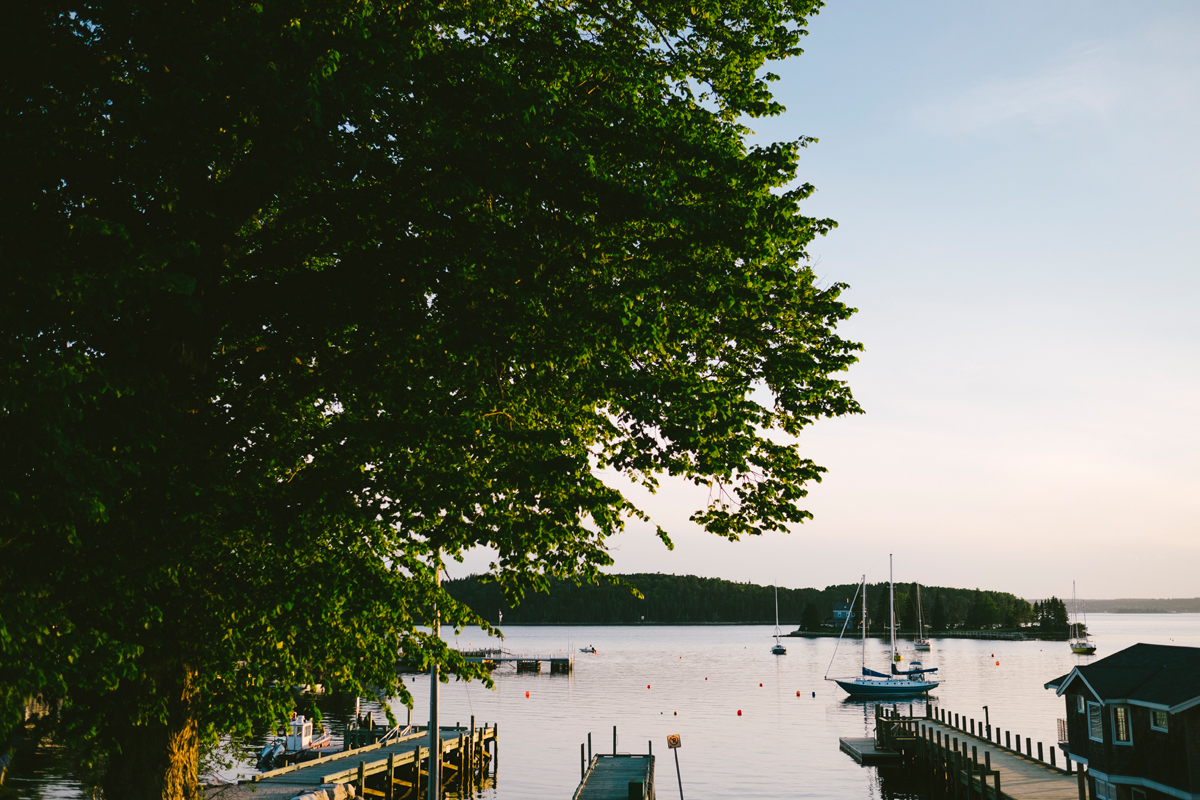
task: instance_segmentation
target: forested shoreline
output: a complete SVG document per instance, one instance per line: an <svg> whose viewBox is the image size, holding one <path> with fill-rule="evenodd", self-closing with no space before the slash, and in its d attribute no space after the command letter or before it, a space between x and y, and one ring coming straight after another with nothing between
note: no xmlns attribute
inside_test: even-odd
<svg viewBox="0 0 1200 800"><path fill-rule="evenodd" d="M446 583L447 593L493 623L524 624L773 624L775 617L775 587L695 576L640 573L615 576L642 593L640 599L626 586L552 582L547 593L527 594L519 606L509 607L499 586L473 575ZM1043 631L1066 632L1069 623L1065 603L1055 597L1032 604L1008 592L936 586L920 586L923 622L929 631L1031 628ZM826 630L833 621L835 604L850 602L858 589L856 583L815 588L778 588L779 618L781 628L814 631ZM896 613L900 631L917 628L917 584L896 584ZM886 628L888 583L867 584L868 623L872 631ZM856 626L862 600L854 601Z"/></svg>

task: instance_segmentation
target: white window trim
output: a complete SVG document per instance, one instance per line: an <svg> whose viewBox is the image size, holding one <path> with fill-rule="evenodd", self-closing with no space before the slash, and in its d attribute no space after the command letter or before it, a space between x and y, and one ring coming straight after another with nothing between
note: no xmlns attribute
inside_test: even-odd
<svg viewBox="0 0 1200 800"><path fill-rule="evenodd" d="M1103 712L1101 704L1090 702L1087 702L1088 712L1088 738L1093 741L1103 742ZM1093 735L1091 720L1093 707L1099 710L1100 716L1100 734L1099 738Z"/></svg>
<svg viewBox="0 0 1200 800"><path fill-rule="evenodd" d="M1150 728L1155 731L1165 732L1169 732L1169 712L1154 710L1150 710ZM1162 713L1168 717L1168 726L1160 727L1155 724L1155 713Z"/></svg>
<svg viewBox="0 0 1200 800"><path fill-rule="evenodd" d="M1132 746L1132 715L1129 706L1123 705L1115 705L1111 707L1111 719L1113 735L1113 744L1124 746ZM1125 713L1128 739L1124 740L1117 739L1117 714L1122 708Z"/></svg>

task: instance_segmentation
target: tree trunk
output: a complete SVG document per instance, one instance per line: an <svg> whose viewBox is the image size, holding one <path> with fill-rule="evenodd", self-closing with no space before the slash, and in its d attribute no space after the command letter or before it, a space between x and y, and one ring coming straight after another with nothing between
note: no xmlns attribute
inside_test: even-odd
<svg viewBox="0 0 1200 800"><path fill-rule="evenodd" d="M184 668L181 680L173 683L166 698L167 718L165 722L156 720L139 724L127 724L115 734L120 750L111 756L104 781L104 800L196 800L199 796L198 767L198 738L194 704L195 698L190 669Z"/></svg>

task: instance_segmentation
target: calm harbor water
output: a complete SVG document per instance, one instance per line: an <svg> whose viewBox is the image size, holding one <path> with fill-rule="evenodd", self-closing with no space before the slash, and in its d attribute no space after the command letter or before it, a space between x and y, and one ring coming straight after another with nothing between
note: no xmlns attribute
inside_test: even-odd
<svg viewBox="0 0 1200 800"><path fill-rule="evenodd" d="M770 655L771 626L505 627L505 650L541 655L576 652L573 675L517 674L510 665L494 672L495 691L474 683L452 682L442 686L443 723L496 722L500 725L499 780L477 796L494 800L570 797L580 777L580 746L591 732L594 750L611 753L613 725L617 727L619 752L645 752L650 741L658 760L657 789L663 799L678 792L666 742L668 734L681 734L680 764L686 798L829 798L920 797L903 779L861 767L837 749L839 736L870 736L873 729L873 702L851 701L839 687L823 679L837 640L786 638L787 656ZM933 639L933 652L920 654L926 666L938 666L941 683L930 699L949 711L982 720L987 704L992 725L1054 745L1057 718L1065 716L1063 701L1041 686L1074 666L1140 642L1200 646L1200 614L1092 614L1089 623L1100 652L1092 658L1072 655L1064 642L1022 642ZM82 796L59 754L49 749L9 778L24 798L68 800ZM317 702L337 735L353 711L353 698L324 696ZM829 674L838 677L856 674L862 654L857 640L845 640ZM427 721L429 679L412 675L409 684L415 698L414 723ZM888 645L879 639L867 641L867 666L887 670ZM485 643L478 637L458 636L457 643L466 650ZM577 652L586 645L596 646L596 656ZM912 700L915 713L923 713L924 700ZM245 775L254 772L248 765L234 771ZM395 712L402 721L407 711L397 705ZM915 653L901 649L907 661Z"/></svg>

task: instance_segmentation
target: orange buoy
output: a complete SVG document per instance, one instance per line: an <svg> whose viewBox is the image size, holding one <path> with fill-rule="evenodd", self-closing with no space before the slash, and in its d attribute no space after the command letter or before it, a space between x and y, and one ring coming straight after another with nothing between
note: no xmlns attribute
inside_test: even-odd
<svg viewBox="0 0 1200 800"><path fill-rule="evenodd" d="M798 690L796 691L796 695L797 697L801 696L801 694L800 690Z"/></svg>
<svg viewBox="0 0 1200 800"><path fill-rule="evenodd" d="M527 699L528 698L530 697L530 692L528 691L526 691L525 695Z"/></svg>
<svg viewBox="0 0 1200 800"><path fill-rule="evenodd" d="M998 666L1000 663L999 661L996 661L995 664L996 665Z"/></svg>
<svg viewBox="0 0 1200 800"><path fill-rule="evenodd" d="M738 717L739 716L742 716L742 711L739 709L737 712Z"/></svg>

